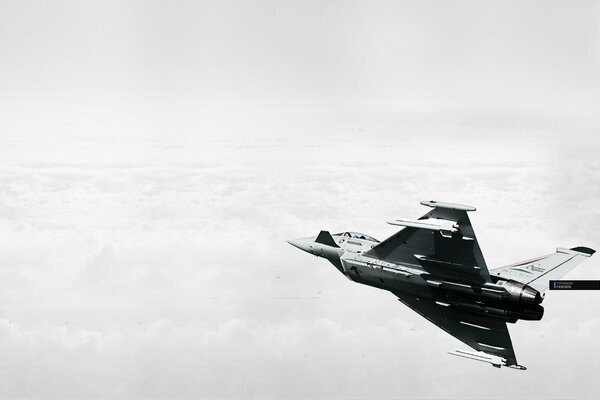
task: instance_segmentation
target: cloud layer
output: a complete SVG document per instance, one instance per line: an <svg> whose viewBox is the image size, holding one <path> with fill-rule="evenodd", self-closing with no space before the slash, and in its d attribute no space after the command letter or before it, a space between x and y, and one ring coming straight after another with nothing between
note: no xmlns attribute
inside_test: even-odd
<svg viewBox="0 0 600 400"><path fill-rule="evenodd" d="M546 300L547 314L541 323L520 322L511 329L519 360L531 369L525 373L499 371L446 356L445 351L462 345L397 302L392 295L351 283L323 260L312 258L284 243L286 239L315 233L321 229L363 231L383 239L395 231L382 221L393 216L417 216L425 211L417 201L430 198L474 204L479 209L471 216L490 267L553 251L556 246L594 245L599 216L592 203L598 195L598 162L579 140L566 140L561 134L521 136L528 128L488 127L485 138L478 127L450 123L441 133L437 126L381 118L375 126L369 118L356 117L353 129L333 130L329 126L339 115L301 110L311 132L280 136L280 129L290 129L300 117L285 108L269 108L283 123L248 138L242 132L263 129L264 118L247 119L244 127L213 138L203 129L198 135L130 137L76 135L77 126L65 128L64 137L9 137L2 151L0 202L2 250L0 302L2 357L1 393L4 397L271 398L424 397L467 398L521 396L593 396L595 335L600 326L597 294L551 293ZM581 278L599 277L593 259L572 273ZM551 383L564 382L558 389Z"/></svg>

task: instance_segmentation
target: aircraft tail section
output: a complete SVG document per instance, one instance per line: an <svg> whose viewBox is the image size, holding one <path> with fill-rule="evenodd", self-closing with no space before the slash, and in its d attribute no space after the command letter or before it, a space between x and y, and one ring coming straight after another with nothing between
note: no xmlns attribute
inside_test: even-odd
<svg viewBox="0 0 600 400"><path fill-rule="evenodd" d="M585 247L576 247L571 249L562 248L558 248L555 253L531 259L495 269L490 271L490 275L500 277L504 279L511 279L528 285L541 292L546 291L549 287L549 281L560 279L587 258L594 254L595 250Z"/></svg>

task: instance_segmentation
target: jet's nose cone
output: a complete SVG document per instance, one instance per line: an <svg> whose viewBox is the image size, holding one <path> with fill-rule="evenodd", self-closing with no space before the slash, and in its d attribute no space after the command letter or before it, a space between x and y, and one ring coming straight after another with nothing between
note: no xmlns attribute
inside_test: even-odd
<svg viewBox="0 0 600 400"><path fill-rule="evenodd" d="M307 252L311 252L311 248L310 246L313 241L313 237L302 237L304 238L293 239L286 241L290 244L299 249Z"/></svg>

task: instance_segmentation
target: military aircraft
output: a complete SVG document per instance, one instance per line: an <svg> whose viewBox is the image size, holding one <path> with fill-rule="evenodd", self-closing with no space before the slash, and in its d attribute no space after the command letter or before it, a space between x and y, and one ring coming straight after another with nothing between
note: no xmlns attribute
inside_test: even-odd
<svg viewBox="0 0 600 400"><path fill-rule="evenodd" d="M417 220L397 219L386 222L404 228L382 242L362 233L346 232L331 235L328 231L321 231L317 237L306 237L287 241L292 245L306 252L325 258L352 281L390 291L403 303L422 316L475 350L453 350L450 354L489 363L498 368L505 366L522 370L527 368L518 364L506 323L514 323L518 320L540 320L545 312L541 305L550 280L557 280L596 251L586 247L559 248L553 253L491 270L488 269L467 213L476 209L470 206L432 201L424 201L420 204L434 208Z"/></svg>

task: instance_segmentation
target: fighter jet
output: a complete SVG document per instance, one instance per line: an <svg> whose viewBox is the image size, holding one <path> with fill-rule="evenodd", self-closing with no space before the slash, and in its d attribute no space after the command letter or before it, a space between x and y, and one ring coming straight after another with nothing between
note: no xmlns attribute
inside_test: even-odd
<svg viewBox="0 0 600 400"><path fill-rule="evenodd" d="M498 368L505 366L521 370L527 368L518 364L507 326L519 320L541 320L545 310L541 305L550 280L558 280L596 251L586 247L559 248L553 253L495 269L488 269L467 213L477 209L470 206L432 201L424 201L420 204L434 208L417 220L397 219L386 222L404 228L382 242L370 236L356 232L330 233L322 230L316 237L306 237L287 241L297 248L330 261L337 269L352 281L389 291L402 303L475 350L453 350L450 354L489 363Z"/></svg>

